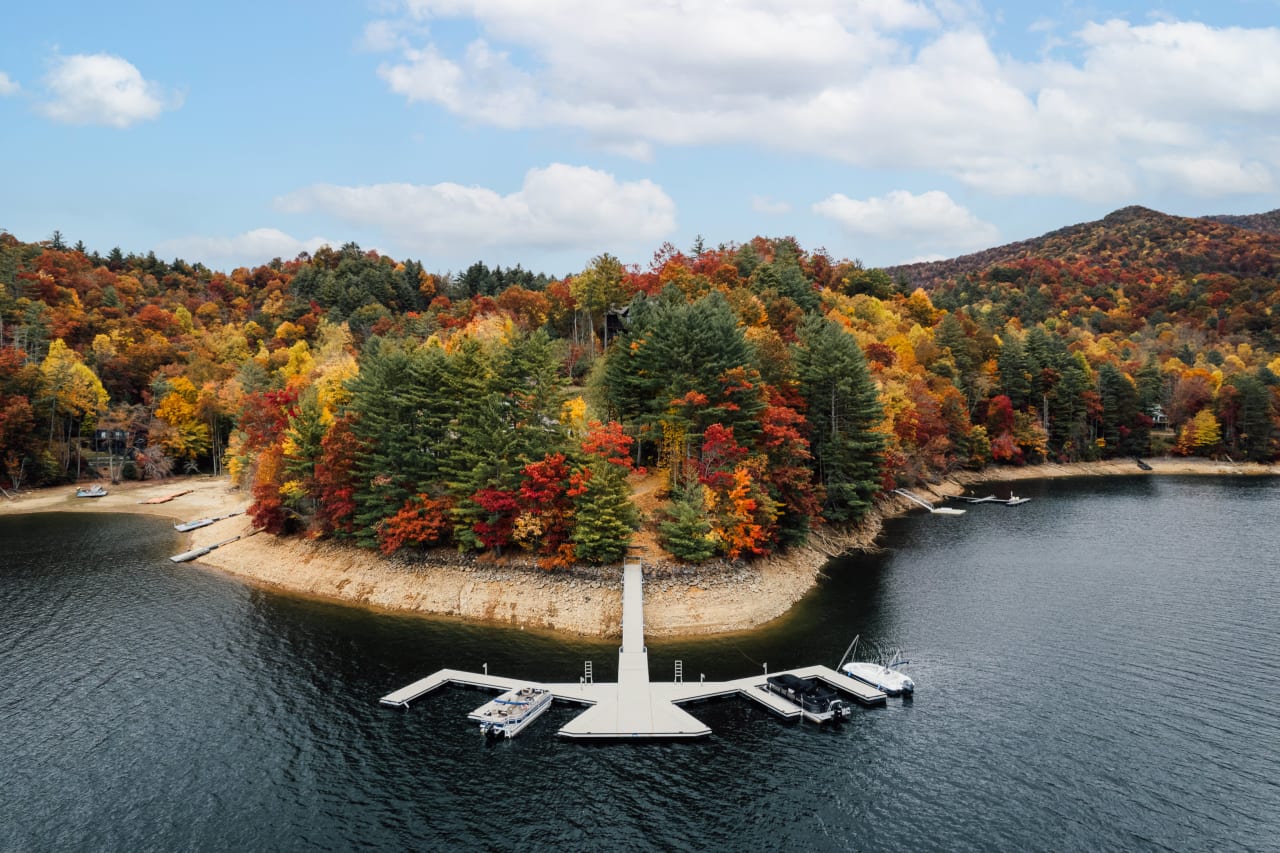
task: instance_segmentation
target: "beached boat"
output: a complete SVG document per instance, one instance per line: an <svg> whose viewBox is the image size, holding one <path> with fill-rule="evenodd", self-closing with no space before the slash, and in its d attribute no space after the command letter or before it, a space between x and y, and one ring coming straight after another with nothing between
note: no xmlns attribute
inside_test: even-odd
<svg viewBox="0 0 1280 853"><path fill-rule="evenodd" d="M842 671L849 676L872 686L889 696L910 695L914 693L914 683L911 678L893 667L871 662L859 661L851 661L843 665Z"/></svg>
<svg viewBox="0 0 1280 853"><path fill-rule="evenodd" d="M95 485L91 487L82 487L77 489L75 493L75 497L80 498L95 498L107 496L108 492L102 485Z"/></svg>
<svg viewBox="0 0 1280 853"><path fill-rule="evenodd" d="M783 697L799 707L805 718L818 723L837 722L848 717L852 708L842 699L837 691L812 678L806 679L787 673L767 677L766 686L769 691Z"/></svg>
<svg viewBox="0 0 1280 853"><path fill-rule="evenodd" d="M470 713L468 719L478 722L482 733L489 737L499 737L512 738L530 724L550 706L553 694L542 687L524 686L511 689Z"/></svg>

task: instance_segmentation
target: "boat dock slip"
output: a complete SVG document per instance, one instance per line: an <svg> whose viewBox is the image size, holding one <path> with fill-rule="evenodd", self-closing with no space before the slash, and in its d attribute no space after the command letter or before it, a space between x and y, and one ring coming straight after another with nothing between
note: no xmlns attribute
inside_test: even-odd
<svg viewBox="0 0 1280 853"><path fill-rule="evenodd" d="M644 633L642 565L638 559L628 558L623 565L623 606L622 641L619 652L617 683L596 683L583 679L575 683L545 683L446 668L380 698L381 705L408 708L411 702L448 683L506 691L526 685L548 690L556 700L590 706L558 731L561 736L574 739L691 738L710 735L711 729L681 708L681 704L737 694L759 703L783 718L800 718L802 711L795 703L768 691L765 674L721 682L650 682ZM884 704L887 698L885 693L825 666L815 665L772 673L817 679L866 705Z"/></svg>

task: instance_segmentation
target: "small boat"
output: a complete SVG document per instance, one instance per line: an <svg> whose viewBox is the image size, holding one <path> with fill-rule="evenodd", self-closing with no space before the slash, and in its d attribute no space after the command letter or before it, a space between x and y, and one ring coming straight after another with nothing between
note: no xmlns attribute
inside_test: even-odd
<svg viewBox="0 0 1280 853"><path fill-rule="evenodd" d="M552 693L543 687L524 686L511 689L467 715L468 719L478 722L482 733L489 738L513 738L545 711L552 703Z"/></svg>
<svg viewBox="0 0 1280 853"><path fill-rule="evenodd" d="M1009 499L1003 502L1008 506L1015 506L1029 502L1032 499L1028 497L1019 497L1012 495Z"/></svg>
<svg viewBox="0 0 1280 853"><path fill-rule="evenodd" d="M97 498L107 496L108 492L102 485L95 485L91 487L82 487L77 489L75 493L75 497L80 498Z"/></svg>
<svg viewBox="0 0 1280 853"><path fill-rule="evenodd" d="M857 680L874 687L889 696L913 695L915 686L912 678L894 668L908 662L897 659L897 653L891 658L884 659L894 661L886 664L873 662L848 660L855 650L859 641L860 636L856 636L839 664L838 670Z"/></svg>
<svg viewBox="0 0 1280 853"><path fill-rule="evenodd" d="M914 682L910 677L890 666L869 662L850 661L842 666L842 671L851 677L870 685L890 696L909 695L914 693Z"/></svg>
<svg viewBox="0 0 1280 853"><path fill-rule="evenodd" d="M819 683L817 679L807 679L786 673L767 677L766 689L786 699L799 707L805 718L817 723L838 722L850 716L851 708L834 689Z"/></svg>

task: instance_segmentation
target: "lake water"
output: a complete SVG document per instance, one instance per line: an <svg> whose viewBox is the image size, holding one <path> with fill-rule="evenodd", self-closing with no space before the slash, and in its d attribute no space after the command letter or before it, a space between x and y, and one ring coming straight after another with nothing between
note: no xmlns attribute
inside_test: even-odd
<svg viewBox="0 0 1280 853"><path fill-rule="evenodd" d="M1016 484L1033 502L1018 507L975 505L962 517L914 515L889 524L883 554L834 562L814 593L776 624L727 638L650 641L651 677L668 679L677 658L690 678L723 679L814 663L834 665L852 637L903 649L918 687L915 700L859 709L841 729L786 723L737 698L688 707L715 732L701 742L583 745L553 735L577 710L557 705L514 741L487 744L464 715L491 694L447 687L405 712L378 706L377 697L444 666L558 681L574 681L589 658L600 681L614 678L617 641L594 642L456 621L393 616L264 592L195 566L168 563L181 541L165 522L145 517L57 515L0 518L0 850L311 850L315 849L822 850L1280 850L1280 479L1137 478Z"/></svg>

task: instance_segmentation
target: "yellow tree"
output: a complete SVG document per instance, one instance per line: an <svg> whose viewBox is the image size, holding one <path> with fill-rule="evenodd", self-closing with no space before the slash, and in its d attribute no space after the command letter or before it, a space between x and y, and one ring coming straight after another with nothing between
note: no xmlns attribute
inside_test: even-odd
<svg viewBox="0 0 1280 853"><path fill-rule="evenodd" d="M174 460L193 460L201 454L208 452L210 444L210 426L201 415L199 404L199 392L187 377L178 377L168 381L169 389L156 410L155 416L164 423L159 439L161 445Z"/></svg>
<svg viewBox="0 0 1280 853"><path fill-rule="evenodd" d="M1190 426L1192 433L1192 443L1197 452L1210 452L1221 443L1221 429L1218 420L1211 410L1206 408L1201 410L1192 420Z"/></svg>
<svg viewBox="0 0 1280 853"><path fill-rule="evenodd" d="M105 410L109 397L100 380L75 351L68 348L63 340L55 339L50 345L49 350L40 368L43 385L43 395L50 408L50 423L49 442L53 441L55 421L58 415L80 420Z"/></svg>
<svg viewBox="0 0 1280 853"><path fill-rule="evenodd" d="M586 312L594 342L596 327L603 327L603 346L607 349L608 343L607 315L608 311L623 304L628 297L625 284L625 271L620 261L610 254L606 253L593 259L591 265L570 282L570 292L573 298Z"/></svg>

